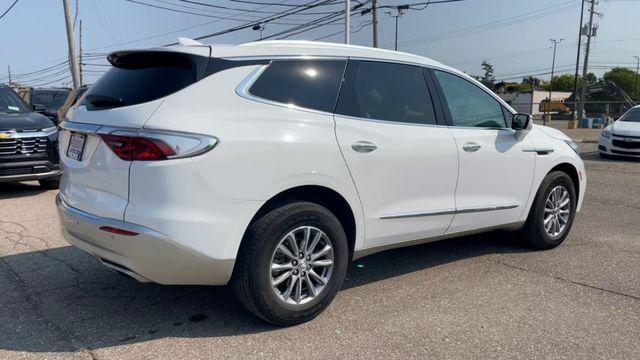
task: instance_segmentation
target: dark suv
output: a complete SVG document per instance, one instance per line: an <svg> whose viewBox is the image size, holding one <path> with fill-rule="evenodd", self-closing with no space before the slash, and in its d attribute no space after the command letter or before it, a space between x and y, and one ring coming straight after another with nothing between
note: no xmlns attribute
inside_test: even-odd
<svg viewBox="0 0 640 360"><path fill-rule="evenodd" d="M0 182L10 182L30 180L38 180L41 186L48 188L54 188L58 186L61 173L58 152L58 140L57 127L45 116L32 110L12 89L0 83Z"/></svg>

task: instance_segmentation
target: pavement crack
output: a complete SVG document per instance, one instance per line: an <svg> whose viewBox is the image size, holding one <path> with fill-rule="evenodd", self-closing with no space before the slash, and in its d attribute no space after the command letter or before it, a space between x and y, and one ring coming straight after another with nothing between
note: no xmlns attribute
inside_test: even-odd
<svg viewBox="0 0 640 360"><path fill-rule="evenodd" d="M582 286L593 289L598 290L612 294L621 296L629 298L636 300L640 300L640 297L620 292L577 281L533 270L522 267L517 266L497 260L484 259L486 261L494 263L518 270L532 273L544 276L550 278L569 283L576 285Z"/></svg>

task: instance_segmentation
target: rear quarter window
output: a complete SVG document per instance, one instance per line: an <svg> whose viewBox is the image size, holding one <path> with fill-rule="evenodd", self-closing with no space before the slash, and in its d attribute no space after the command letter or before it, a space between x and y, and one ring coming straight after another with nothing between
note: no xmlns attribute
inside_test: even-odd
<svg viewBox="0 0 640 360"><path fill-rule="evenodd" d="M249 94L262 98L284 104L291 104L300 107L328 112L333 112L346 63L346 60L274 60L262 73L249 89Z"/></svg>

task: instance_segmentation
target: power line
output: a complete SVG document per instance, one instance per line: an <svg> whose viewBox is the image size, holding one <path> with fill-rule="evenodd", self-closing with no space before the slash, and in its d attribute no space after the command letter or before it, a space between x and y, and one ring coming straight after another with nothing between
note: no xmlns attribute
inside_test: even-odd
<svg viewBox="0 0 640 360"><path fill-rule="evenodd" d="M482 32L519 24L555 14L572 9L578 6L572 0L564 2L540 9L513 16L483 24L448 32L420 37L398 42L401 44L405 44L428 41L438 41L476 34Z"/></svg>
<svg viewBox="0 0 640 360"><path fill-rule="evenodd" d="M8 9L3 12L0 16L0 20L1 19L17 4L19 0L15 0L9 7Z"/></svg>
<svg viewBox="0 0 640 360"><path fill-rule="evenodd" d="M335 0L324 0L318 3L316 2L319 0L315 0L301 5L297 5L301 8L294 10L284 12L278 15L266 17L256 21L250 22L227 29L204 35L200 36L194 38L194 40L200 40L204 39L218 36L246 29L251 28L255 25L266 23L275 20L313 8L324 4L335 3ZM176 43L173 43L165 45L168 46L178 44Z"/></svg>

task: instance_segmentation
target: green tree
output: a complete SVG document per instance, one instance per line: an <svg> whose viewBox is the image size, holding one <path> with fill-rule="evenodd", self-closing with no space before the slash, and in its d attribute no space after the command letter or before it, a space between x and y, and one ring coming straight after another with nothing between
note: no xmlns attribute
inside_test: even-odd
<svg viewBox="0 0 640 360"><path fill-rule="evenodd" d="M523 78L521 84L520 91L523 92L528 92L532 90L536 90L540 89L541 81L541 79L532 76L528 76Z"/></svg>
<svg viewBox="0 0 640 360"><path fill-rule="evenodd" d="M554 76L551 82L553 92L554 91L558 91L569 92L573 91L574 79L574 75L570 74L563 74L558 76ZM549 83L546 83L543 89L545 90L549 90Z"/></svg>
<svg viewBox="0 0 640 360"><path fill-rule="evenodd" d="M489 63L487 61L483 61L481 64L482 69L486 73L482 77L480 81L486 86L491 89L493 89L495 84L495 79L493 66Z"/></svg>
<svg viewBox="0 0 640 360"><path fill-rule="evenodd" d="M621 88L631 97L638 99L640 98L635 92L636 73L629 69L621 67L615 67L603 74L603 79L614 83Z"/></svg>

